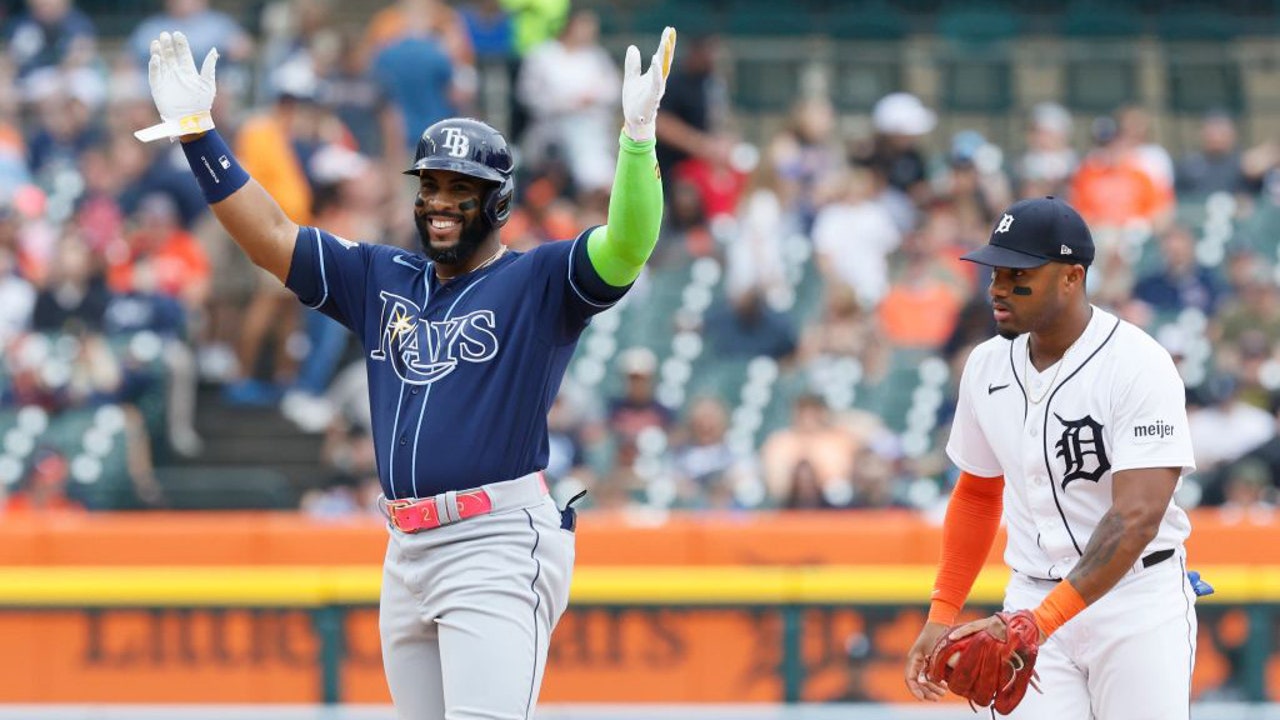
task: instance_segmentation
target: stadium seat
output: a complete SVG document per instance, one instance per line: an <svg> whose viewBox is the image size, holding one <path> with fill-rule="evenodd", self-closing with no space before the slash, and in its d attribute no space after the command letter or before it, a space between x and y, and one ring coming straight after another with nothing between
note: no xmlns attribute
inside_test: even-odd
<svg viewBox="0 0 1280 720"><path fill-rule="evenodd" d="M1156 30L1162 40L1166 67L1169 110L1179 114L1201 114L1213 110L1241 111L1245 103L1240 67L1233 55L1231 40L1239 34L1239 28L1231 16L1211 6L1184 6L1161 12L1156 21Z"/></svg>
<svg viewBox="0 0 1280 720"><path fill-rule="evenodd" d="M909 29L903 12L883 0L871 0L863 3L835 3L823 20L824 31L832 38L834 51L830 89L833 105L840 111L869 112L878 99L903 87L903 41Z"/></svg>
<svg viewBox="0 0 1280 720"><path fill-rule="evenodd" d="M18 425L19 409L7 408L0 411L0 439L4 438L2 435Z"/></svg>
<svg viewBox="0 0 1280 720"><path fill-rule="evenodd" d="M597 15L600 25L600 34L605 37L611 37L630 34L630 14L623 8L611 3L594 3L589 6Z"/></svg>
<svg viewBox="0 0 1280 720"><path fill-rule="evenodd" d="M1061 33L1066 38L1065 87L1065 105L1077 111L1099 113L1110 112L1123 104L1138 99L1138 75L1135 40L1142 34L1142 21L1135 9L1122 3L1109 3L1098 0L1083 0L1071 4L1062 20Z"/></svg>
<svg viewBox="0 0 1280 720"><path fill-rule="evenodd" d="M160 10L160 4L149 0L77 0L76 7L92 19L98 33L103 36L126 36L132 31L147 17Z"/></svg>
<svg viewBox="0 0 1280 720"><path fill-rule="evenodd" d="M1019 27L1019 16L1008 7L998 4L977 3L948 9L939 14L936 30L943 42L938 55L942 105L946 112L998 113L1008 111L1013 104L1012 69L1007 41L1017 34Z"/></svg>
<svg viewBox="0 0 1280 720"><path fill-rule="evenodd" d="M1179 194L1175 209L1175 221L1179 224L1195 230L1204 223L1207 215L1206 201L1202 198L1191 198Z"/></svg>
<svg viewBox="0 0 1280 720"><path fill-rule="evenodd" d="M730 36L760 37L801 36L812 34L820 31L817 18L812 9L802 0L798 2L780 3L775 0L729 0L725 10L725 28Z"/></svg>
<svg viewBox="0 0 1280 720"><path fill-rule="evenodd" d="M1224 109L1240 113L1244 105L1244 97L1238 65L1226 58L1206 57L1199 55L1167 59L1169 109L1176 113L1199 115L1213 110ZM1208 51L1213 54L1226 51L1219 49ZM1175 56L1181 54L1175 51L1170 54Z"/></svg>
<svg viewBox="0 0 1280 720"><path fill-rule="evenodd" d="M788 108L797 98L806 62L802 52L797 54L796 50L803 50L802 46L796 46L793 51L777 50L770 52L753 52L749 55L746 49L736 52L733 93L734 106L742 110L757 112L779 112Z"/></svg>
<svg viewBox="0 0 1280 720"><path fill-rule="evenodd" d="M137 505L127 461L126 437L123 413L113 405L97 408L79 408L51 415L46 429L36 440L37 447L55 450L68 460L71 476L67 488L67 495L89 508L106 510L128 508Z"/></svg>
<svg viewBox="0 0 1280 720"><path fill-rule="evenodd" d="M678 0L660 0L657 2L647 3L632 15L631 29L634 33L656 37L667 26L676 26L679 32L689 37L721 30L724 26L723 21L708 2L682 2Z"/></svg>
<svg viewBox="0 0 1280 720"><path fill-rule="evenodd" d="M1207 3L1180 5L1165 9L1156 17L1156 31L1163 40L1186 40L1227 41L1239 34L1241 29L1235 18L1216 6Z"/></svg>
<svg viewBox="0 0 1280 720"><path fill-rule="evenodd" d="M719 398L730 408L735 407L739 402L742 387L745 381L749 359L742 358L709 357L704 355L704 359L694 365L694 372L689 384L688 397L692 398L707 395Z"/></svg>
<svg viewBox="0 0 1280 720"><path fill-rule="evenodd" d="M651 347L668 347L674 331L674 317L682 302L682 294L690 279L689 265L654 270L650 275L647 295L627 303L623 320L618 330L617 337L619 349L640 345Z"/></svg>
<svg viewBox="0 0 1280 720"><path fill-rule="evenodd" d="M855 407L874 413L880 417L885 426L896 432L902 432L906 426L906 416L911 406L913 393L920 384L919 364L925 359L933 355L932 351L900 348L894 349L887 376L879 383L864 383L864 387L855 400Z"/></svg>
<svg viewBox="0 0 1280 720"><path fill-rule="evenodd" d="M178 467L156 468L157 479L164 491L168 507L177 510L285 510L297 507L298 500L285 475L271 469L259 467L218 466L214 467L184 466Z"/></svg>
<svg viewBox="0 0 1280 720"><path fill-rule="evenodd" d="M1280 248L1280 208L1270 201L1260 201L1253 214L1238 224L1233 244L1247 247L1258 253L1266 260L1273 263L1277 261L1277 252Z"/></svg>
<svg viewBox="0 0 1280 720"><path fill-rule="evenodd" d="M771 433L790 425L794 401L801 395L811 391L809 378L806 373L800 370L782 370L775 384L770 402L764 409L762 423L756 437L756 444L761 443Z"/></svg>
<svg viewBox="0 0 1280 720"><path fill-rule="evenodd" d="M803 39L820 31L818 20L805 2L780 4L773 0L730 0L725 9L725 33L735 40L732 55L735 64L733 94L735 106L743 110L758 112L775 112L784 110L792 104L800 87L805 66L813 60L811 47Z"/></svg>
<svg viewBox="0 0 1280 720"><path fill-rule="evenodd" d="M868 0L864 2L834 3L822 21L823 30L834 38L853 40L875 40L898 41L904 38L909 30L907 21L902 11L885 0Z"/></svg>
<svg viewBox="0 0 1280 720"><path fill-rule="evenodd" d="M169 385L172 380L163 353L163 341L152 333L107 336L108 344L115 356L128 371L136 390L130 394L130 400L141 412L149 434L156 442L158 452L167 453L169 449L163 439L167 437L167 398Z"/></svg>

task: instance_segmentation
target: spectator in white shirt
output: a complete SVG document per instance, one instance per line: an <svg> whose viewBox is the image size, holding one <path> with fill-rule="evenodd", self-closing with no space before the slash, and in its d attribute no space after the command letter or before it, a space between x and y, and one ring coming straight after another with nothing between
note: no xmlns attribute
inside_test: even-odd
<svg viewBox="0 0 1280 720"><path fill-rule="evenodd" d="M872 173L863 169L854 169L848 175L839 199L820 210L813 228L813 240L820 268L825 276L853 288L861 305L868 309L876 307L889 288L888 256L901 245L902 237L890 213L879 200Z"/></svg>
<svg viewBox="0 0 1280 720"><path fill-rule="evenodd" d="M621 91L620 74L610 55L599 43L599 21L593 10L579 9L572 13L559 37L534 48L525 59L517 82L519 98L534 119L523 140L527 161L533 168L543 165L553 148L565 162L578 193L607 193L612 184L618 127L616 107Z"/></svg>

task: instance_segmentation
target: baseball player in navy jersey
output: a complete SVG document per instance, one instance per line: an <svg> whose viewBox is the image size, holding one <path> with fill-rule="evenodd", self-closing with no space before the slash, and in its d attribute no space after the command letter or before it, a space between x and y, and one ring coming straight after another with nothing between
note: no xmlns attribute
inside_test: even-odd
<svg viewBox="0 0 1280 720"><path fill-rule="evenodd" d="M1004 559L1013 571L1004 602L1005 611L1031 610L1041 643L1035 668L1042 693L1028 692L1010 716L1040 720L1123 719L1175 720L1188 717L1190 685L1196 645L1195 587L1185 571L1184 542L1191 530L1187 515L1171 501L1182 475L1194 468L1182 382L1169 354L1142 330L1089 303L1084 284L1095 250L1088 228L1073 208L1056 198L1038 198L1015 203L996 223L988 244L963 258L994 268L989 293L999 336L976 346L966 362L947 453L962 472L947 509L942 554L927 624L907 656L906 685L919 700L939 700L946 688L925 675L927 657L960 611L989 550L1003 514L1009 535ZM993 616L952 630L952 640L986 629L1003 636L1003 623Z"/></svg>
<svg viewBox="0 0 1280 720"><path fill-rule="evenodd" d="M305 303L344 324L360 338L366 355L377 460L390 536L384 566L380 616L383 662L393 701L401 719L513 719L531 716L540 687L551 632L567 606L574 551L574 513L551 500L540 473L548 461L547 415L580 334L593 316L617 302L637 277L657 241L663 202L655 155L655 120L674 52L675 30L666 28L649 69L642 74L639 52L633 45L626 53L623 92L623 129L607 224L525 253L509 251L499 242L499 229L509 217L514 192L512 155L502 135L479 120L443 120L423 131L410 174L420 185L413 212L424 253L353 241L291 222L265 190L247 175L216 131L210 114L217 51L210 51L198 73L185 37L164 33L152 44L148 79L162 122L135 134L143 141L178 138L218 220L253 261L279 278Z"/></svg>

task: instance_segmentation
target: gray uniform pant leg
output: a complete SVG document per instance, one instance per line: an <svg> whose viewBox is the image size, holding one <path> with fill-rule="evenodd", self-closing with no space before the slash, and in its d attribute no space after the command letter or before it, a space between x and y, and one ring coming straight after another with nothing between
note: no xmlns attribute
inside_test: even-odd
<svg viewBox="0 0 1280 720"><path fill-rule="evenodd" d="M560 514L553 501L545 496L534 506L479 517L410 536L392 531L384 572L384 584L380 614L384 667L398 715L402 720L525 720L533 715L544 670L551 632L566 608L574 554L573 533L560 527Z"/></svg>

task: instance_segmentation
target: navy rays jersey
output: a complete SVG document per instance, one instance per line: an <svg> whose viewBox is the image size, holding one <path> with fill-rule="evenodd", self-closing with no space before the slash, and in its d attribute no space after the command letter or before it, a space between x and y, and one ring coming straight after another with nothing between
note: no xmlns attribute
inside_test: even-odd
<svg viewBox="0 0 1280 720"><path fill-rule="evenodd" d="M378 472L387 499L422 497L517 478L546 467L548 458L547 415L581 333L592 316L613 304L625 290L607 287L589 265L585 231L577 240L549 243L526 253L509 251L492 264L441 284L429 259L397 248L348 241L312 227L301 227L286 284L303 302L342 323L361 339L366 362Z"/></svg>

